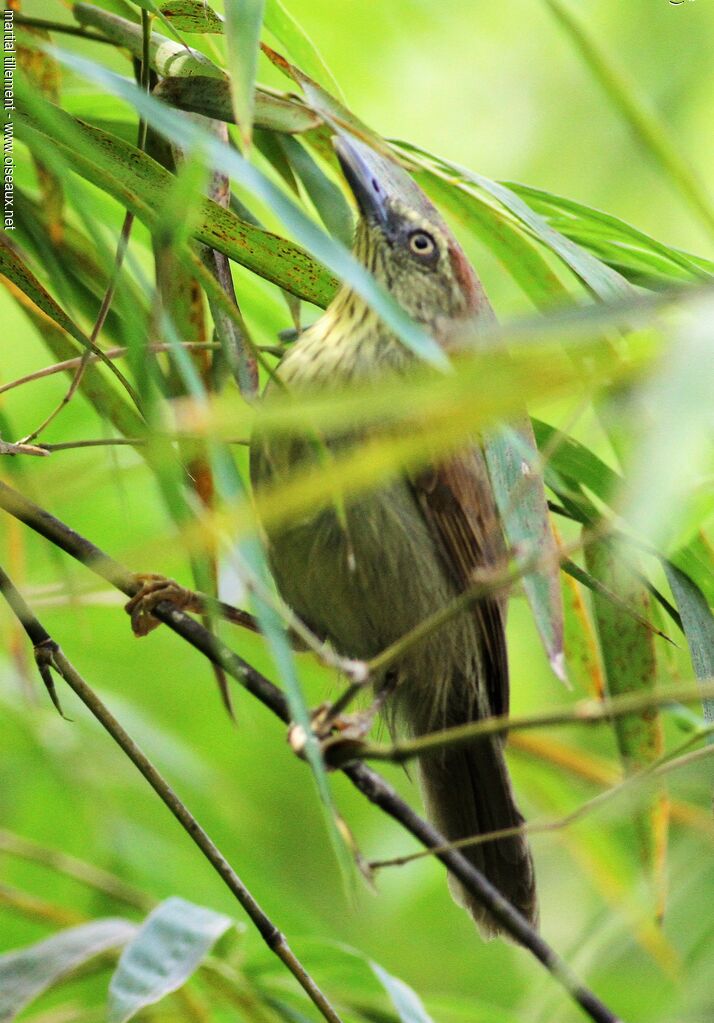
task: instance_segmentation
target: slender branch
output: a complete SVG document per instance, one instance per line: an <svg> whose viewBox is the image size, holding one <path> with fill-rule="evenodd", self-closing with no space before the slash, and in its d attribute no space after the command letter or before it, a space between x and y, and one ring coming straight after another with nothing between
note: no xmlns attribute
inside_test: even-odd
<svg viewBox="0 0 714 1023"><path fill-rule="evenodd" d="M34 615L4 571L0 567L0 589L33 643L38 661L58 673L134 765L200 850L246 912L268 947L287 967L324 1017L330 1023L341 1023L340 1018L289 946L285 935L275 926L204 829L164 778L67 658Z"/></svg>
<svg viewBox="0 0 714 1023"><path fill-rule="evenodd" d="M332 714L343 713L368 682L384 672L430 636L485 597L509 588L533 571L549 563L553 556L551 552L543 553L537 550L529 556L503 568L488 568L474 574L474 581L456 597L420 622L371 659L362 665L362 670L350 683L335 701ZM557 551L557 556L561 562L573 553L595 539L606 527L602 524L590 532L582 532L579 539ZM339 737L335 742L336 747L339 742Z"/></svg>
<svg viewBox="0 0 714 1023"><path fill-rule="evenodd" d="M514 908L458 850L450 849L443 836L430 824L414 812L398 795L382 776L361 763L347 765L342 771L370 801L396 820L426 847L440 849L435 855L472 895L481 901L498 921L511 938L528 949L596 1023L623 1023L620 1019L590 991L582 985L566 964Z"/></svg>
<svg viewBox="0 0 714 1023"><path fill-rule="evenodd" d="M472 895L483 904L513 940L527 948L544 966L595 1023L620 1023L616 1015L582 984L555 952L517 911L460 852L448 849L438 853L438 858ZM0 506L129 596L133 596L138 588L136 577L124 567L87 540L9 486L0 481ZM271 682L190 617L168 603L161 603L153 611L157 617L230 675L285 723L290 719L285 695ZM388 782L364 763L352 763L343 768L344 773L371 802L398 822L426 847L444 846L446 840L439 831L413 811Z"/></svg>
<svg viewBox="0 0 714 1023"><path fill-rule="evenodd" d="M43 448L32 445L21 443L12 443L6 442L0 439L0 455L13 455L44 456L50 453Z"/></svg>
<svg viewBox="0 0 714 1023"><path fill-rule="evenodd" d="M135 438L115 437L113 438L97 438L49 444L42 444L36 450L36 454L50 454L65 451L92 448L120 446L133 447L143 447L149 442L144 438ZM229 438L224 442L231 445L246 446L251 442L241 438ZM179 436L168 436L169 440L177 441L199 439L187 434ZM0 454L4 453L0 446Z"/></svg>
<svg viewBox="0 0 714 1023"><path fill-rule="evenodd" d="M435 612L378 654L366 664L371 675L381 672L402 658L402 656L482 598L509 588L525 576L550 562L553 555L536 551L528 557L504 568L480 572L472 584L446 605ZM571 554L599 538L609 528L602 522L598 527L583 533L579 539L561 548L556 555L561 562Z"/></svg>
<svg viewBox="0 0 714 1023"><path fill-rule="evenodd" d="M284 963L319 1010L324 1018L332 1023L340 1023L340 1018L289 946L285 936L268 917L220 851L180 799L99 698L76 671L58 647L53 656L53 666L137 768L197 846L236 898L256 927L269 949Z"/></svg>
<svg viewBox="0 0 714 1023"><path fill-rule="evenodd" d="M77 356L34 371L0 386L0 395L6 392L28 383L43 379L49 376L77 368L82 360L82 356ZM217 350L220 346L215 342L180 342L179 346L184 349L189 350L199 349L204 350ZM102 361L120 358L127 354L128 350L127 346L117 346L104 351ZM153 353L169 352L177 346L173 344L163 343L152 343L146 346L145 351ZM89 351L89 363L99 361L100 357L97 353Z"/></svg>
<svg viewBox="0 0 714 1023"><path fill-rule="evenodd" d="M447 843L446 848L463 849L514 836L547 833L561 830L580 820L631 787L668 773L714 754L714 745L710 744L701 749L688 753L682 752L714 731L714 723L700 730L675 750L669 751L643 770L630 775L620 782L606 789L557 820L525 822L521 825L472 835ZM386 867L401 866L441 851L436 849L427 849L389 859L369 861L369 868L374 870Z"/></svg>
<svg viewBox="0 0 714 1023"><path fill-rule="evenodd" d="M509 750L529 760L534 758L550 767L560 769L573 776L598 786L611 787L620 778L621 763L616 764L572 745L555 740L550 736L542 738L532 733L516 733L509 738ZM675 822L698 831L714 845L714 829L710 812L685 800L669 797L671 819Z"/></svg>
<svg viewBox="0 0 714 1023"><path fill-rule="evenodd" d="M0 440L0 455L13 455L45 456L58 452L93 448L110 447L145 447L148 443L147 438L133 437L106 437L54 443L42 443L38 446L33 445L9 443ZM167 435L169 441L173 440L177 442L195 439L190 435ZM230 438L224 443L246 446L250 443L247 439Z"/></svg>
<svg viewBox="0 0 714 1023"><path fill-rule="evenodd" d="M570 724L593 725L645 710L677 704L694 703L714 694L714 678L689 687L676 686L664 687L653 691L623 694L603 700L588 699L579 701L573 705L530 715L512 716L501 715L438 731L414 739L388 744L357 744L353 741L341 752L338 738L328 741L330 763L339 765L346 757L402 763L418 757L509 732Z"/></svg>

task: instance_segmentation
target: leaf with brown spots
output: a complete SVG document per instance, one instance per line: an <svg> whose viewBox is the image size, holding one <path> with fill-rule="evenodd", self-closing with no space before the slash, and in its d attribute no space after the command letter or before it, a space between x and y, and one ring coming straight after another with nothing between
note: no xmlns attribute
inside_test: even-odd
<svg viewBox="0 0 714 1023"><path fill-rule="evenodd" d="M656 663L653 633L599 593L592 593L592 600L608 694L612 696L654 689L656 682ZM653 886L657 918L663 914L666 891L665 871L669 809L666 793L661 787L651 789L649 797L638 806L633 819L640 847L643 864ZM609 540L599 540L586 546L586 565L592 576L646 617L649 612L649 595L638 580L630 551L624 552ZM659 712L651 708L639 713L617 718L614 723L615 735L625 771L631 773L645 769L661 756L663 745L662 727Z"/></svg>

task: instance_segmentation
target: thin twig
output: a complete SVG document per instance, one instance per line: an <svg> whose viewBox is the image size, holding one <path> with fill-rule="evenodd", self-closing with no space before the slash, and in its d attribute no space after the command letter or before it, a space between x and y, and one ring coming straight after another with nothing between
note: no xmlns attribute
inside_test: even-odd
<svg viewBox="0 0 714 1023"><path fill-rule="evenodd" d="M39 380L55 374L75 369L80 365L83 357L78 356L34 371L0 386L0 395L25 384ZM177 346L187 350L214 350L219 349L220 345L214 342L179 342ZM122 358L130 350L125 346L118 346L107 350L102 353L102 361ZM146 346L145 352L158 353L168 352L174 349L177 345L165 343L151 343ZM89 363L100 361L100 356L95 352L89 352Z"/></svg>
<svg viewBox="0 0 714 1023"><path fill-rule="evenodd" d="M149 442L144 438L133 438L115 437L113 438L96 438L50 444L41 444L37 450L41 454L51 454L56 452L103 447L125 446L130 447L145 447ZM188 441L201 439L198 435L183 434L174 436L168 435L168 441ZM249 446L249 440L241 438L227 438L224 443L239 446ZM0 454L4 452L0 448Z"/></svg>
<svg viewBox="0 0 714 1023"><path fill-rule="evenodd" d="M367 683L382 674L417 646L452 620L466 611L483 598L511 587L525 576L552 560L552 553L534 552L531 556L505 568L491 568L480 571L474 582L448 603L430 615L362 665L362 671L345 689L334 702L332 716L343 713ZM588 533L583 532L578 540L557 551L557 555L561 561L596 538L605 526Z"/></svg>
<svg viewBox="0 0 714 1023"><path fill-rule="evenodd" d="M446 605L435 612L378 654L366 664L371 676L383 671L402 658L405 653L413 648L479 600L509 588L525 576L549 562L553 556L549 553L533 552L529 557L505 568L485 570L479 573L472 584ZM560 549L556 555L560 561L598 539L608 528L604 522L597 527L581 534L579 539Z"/></svg>
<svg viewBox="0 0 714 1023"><path fill-rule="evenodd" d="M714 754L714 745L708 745L691 753L682 752L714 731L714 724L698 731L677 749L669 751L643 770L630 775L619 783L608 788L556 820L539 822L535 821L525 822L521 825L472 835L446 844L444 848L463 849L514 836L547 833L561 830L582 819L633 786L673 771ZM401 866L441 851L436 849L426 849L409 854L382 860L369 860L369 868L374 870L386 867Z"/></svg>
<svg viewBox="0 0 714 1023"><path fill-rule="evenodd" d="M358 744L351 741L342 753L338 736L329 750L330 762L339 765L346 757L402 763L415 758L510 732L571 724L593 725L649 709L697 702L709 696L714 696L714 679L689 687L675 686L642 692L624 694L603 700L585 699L570 706L522 716L494 716L451 728L435 731L423 736L390 744Z"/></svg>
<svg viewBox="0 0 714 1023"><path fill-rule="evenodd" d="M460 852L448 849L438 854L438 858L472 895L484 905L511 938L529 950L595 1023L620 1023L617 1016L578 980L563 961L520 914ZM137 577L86 539L12 488L0 481L0 506L130 597L138 590ZM215 663L220 664L230 675L285 723L290 720L286 697L275 685L189 616L167 603L157 606L154 613L175 632ZM367 799L395 820L426 847L444 846L445 838L438 830L412 810L387 781L363 763L351 763L342 768L345 774Z"/></svg>
<svg viewBox="0 0 714 1023"><path fill-rule="evenodd" d="M340 1018L322 992L290 948L285 936L268 917L221 852L175 792L76 669L34 615L5 572L0 567L0 589L32 642L38 662L53 670L63 679L131 761L200 850L246 912L268 947L287 967L326 1020L330 1023L341 1023Z"/></svg>
<svg viewBox="0 0 714 1023"><path fill-rule="evenodd" d="M49 452L42 448L37 446L23 443L12 443L6 442L0 439L0 455L7 455L11 456L20 455L39 457L46 456Z"/></svg>

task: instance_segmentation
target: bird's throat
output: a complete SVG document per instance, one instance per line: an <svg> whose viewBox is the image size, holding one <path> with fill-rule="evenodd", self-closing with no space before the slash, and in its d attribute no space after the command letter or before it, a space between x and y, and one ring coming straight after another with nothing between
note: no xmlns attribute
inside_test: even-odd
<svg viewBox="0 0 714 1023"><path fill-rule="evenodd" d="M337 387L353 380L364 380L403 370L414 359L411 354L359 295L344 286L338 293L323 315L303 334L283 360L279 369L280 378L290 387Z"/></svg>

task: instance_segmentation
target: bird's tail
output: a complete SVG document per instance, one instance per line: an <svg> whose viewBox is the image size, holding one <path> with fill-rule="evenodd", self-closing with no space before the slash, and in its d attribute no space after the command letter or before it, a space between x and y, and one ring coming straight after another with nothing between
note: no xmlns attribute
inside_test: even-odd
<svg viewBox="0 0 714 1023"><path fill-rule="evenodd" d="M466 746L443 750L421 758L419 769L421 786L428 815L434 824L449 841L520 826L524 821L515 803L500 737ZM533 862L526 838L521 834L461 848L462 853L532 925L537 926L538 910ZM455 878L449 877L449 885L454 900L468 910L485 938L493 938L501 932L499 924L471 894ZM465 713L462 701L453 692L446 710L446 719L438 721L441 728L463 724L475 715ZM432 727L407 712L413 734L423 734Z"/></svg>

